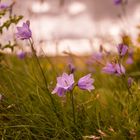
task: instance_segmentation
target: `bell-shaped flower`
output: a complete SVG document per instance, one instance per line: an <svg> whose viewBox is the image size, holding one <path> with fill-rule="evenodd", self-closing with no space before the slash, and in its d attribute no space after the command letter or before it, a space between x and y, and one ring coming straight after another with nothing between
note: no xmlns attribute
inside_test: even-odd
<svg viewBox="0 0 140 140"><path fill-rule="evenodd" d="M125 74L125 70L124 66L120 64L116 64L115 67L115 71L116 69L115 74L119 76L120 75L121 75Z"/></svg>
<svg viewBox="0 0 140 140"><path fill-rule="evenodd" d="M122 0L114 0L114 4L118 5L122 3Z"/></svg>
<svg viewBox="0 0 140 140"><path fill-rule="evenodd" d="M57 96L62 96L68 91L72 90L74 85L74 81L75 83L73 74L68 75L67 73L63 73L62 76L58 77L57 79L57 83L55 88L52 92L52 94L58 93L57 94L59 95Z"/></svg>
<svg viewBox="0 0 140 140"><path fill-rule="evenodd" d="M119 55L122 57L122 56L126 56L124 55L126 54L128 50L128 46L123 44L119 44L117 47Z"/></svg>
<svg viewBox="0 0 140 140"><path fill-rule="evenodd" d="M91 78L91 74L89 74L79 79L78 83L78 87L83 90L87 90L90 91L94 89L93 82L94 84L94 80L95 79Z"/></svg>
<svg viewBox="0 0 140 140"><path fill-rule="evenodd" d="M103 66L103 70L102 68L103 72L110 74L114 74L116 70L115 69L115 65L111 63L108 62L104 68Z"/></svg>
<svg viewBox="0 0 140 140"><path fill-rule="evenodd" d="M110 63L108 62L104 68L103 67L102 71L109 74L114 74L119 76L125 74L125 67L124 69L123 65L116 63Z"/></svg>
<svg viewBox="0 0 140 140"><path fill-rule="evenodd" d="M26 55L26 53L24 52L19 52L17 55L19 59L24 59Z"/></svg>
<svg viewBox="0 0 140 140"><path fill-rule="evenodd" d="M128 57L126 61L126 64L133 64L133 62L134 62L132 57Z"/></svg>
<svg viewBox="0 0 140 140"><path fill-rule="evenodd" d="M4 3L0 3L0 10L4 10L8 8L10 6L8 4Z"/></svg>
<svg viewBox="0 0 140 140"><path fill-rule="evenodd" d="M18 31L16 34L17 38L22 39L20 40L29 39L32 37L32 33L29 26L30 26L30 22L28 21L25 22L27 23L23 23L22 27L17 27L17 31Z"/></svg>

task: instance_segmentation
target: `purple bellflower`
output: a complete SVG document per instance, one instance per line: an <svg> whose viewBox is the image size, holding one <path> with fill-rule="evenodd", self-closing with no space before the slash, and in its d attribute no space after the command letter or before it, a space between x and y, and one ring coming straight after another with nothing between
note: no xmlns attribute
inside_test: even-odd
<svg viewBox="0 0 140 140"><path fill-rule="evenodd" d="M22 27L17 27L18 32L16 34L17 38L18 38L22 40L26 39L30 39L32 37L32 33L29 26L30 26L30 22L28 21L25 22L27 23L23 23Z"/></svg>
<svg viewBox="0 0 140 140"><path fill-rule="evenodd" d="M123 65L119 64L116 64L115 68L116 70L115 74L119 76L120 75L126 74L125 73L125 67L124 69Z"/></svg>
<svg viewBox="0 0 140 140"><path fill-rule="evenodd" d="M134 52L132 48L129 48L128 53L128 57L126 61L126 64L133 64L134 60L133 62L133 54Z"/></svg>
<svg viewBox="0 0 140 140"><path fill-rule="evenodd" d="M63 73L62 76L58 77L57 78L57 83L55 88L52 92L52 94L58 93L57 94L59 95L57 96L62 96L68 91L72 90L74 85L74 81L75 83L73 74L68 75L67 73Z"/></svg>
<svg viewBox="0 0 140 140"><path fill-rule="evenodd" d="M110 74L114 74L116 70L115 69L115 64L109 63L108 62L104 68L103 67L103 72Z"/></svg>
<svg viewBox="0 0 140 140"><path fill-rule="evenodd" d="M114 4L118 5L122 3L122 0L114 0Z"/></svg>
<svg viewBox="0 0 140 140"><path fill-rule="evenodd" d="M103 56L102 52L96 52L98 53L94 53L92 56L92 59L96 61L101 61Z"/></svg>
<svg viewBox="0 0 140 140"><path fill-rule="evenodd" d="M126 64L133 64L133 58L129 56L126 61Z"/></svg>
<svg viewBox="0 0 140 140"><path fill-rule="evenodd" d="M128 46L127 46L123 44L119 44L117 47L119 55L122 57L126 55L124 54L126 54L128 50Z"/></svg>
<svg viewBox="0 0 140 140"><path fill-rule="evenodd" d="M121 65L117 63L118 64L112 63L107 63L105 67L101 70L103 70L103 72L110 74L114 74L118 76L123 75L121 74L125 74L125 68Z"/></svg>
<svg viewBox="0 0 140 140"><path fill-rule="evenodd" d="M89 74L79 79L78 83L78 87L83 90L88 90L89 92L94 89L93 82L94 84L94 80L95 79L91 78L91 74Z"/></svg>
<svg viewBox="0 0 140 140"><path fill-rule="evenodd" d="M0 10L4 10L8 8L9 6L5 3L1 3L0 6Z"/></svg>
<svg viewBox="0 0 140 140"><path fill-rule="evenodd" d="M99 50L99 52L97 52L93 53L91 59L94 61L101 61L103 57L103 51L104 49L102 45L100 45Z"/></svg>
<svg viewBox="0 0 140 140"><path fill-rule="evenodd" d="M70 72L70 73L74 73L76 69L73 63L71 61L68 65Z"/></svg>
<svg viewBox="0 0 140 140"><path fill-rule="evenodd" d="M17 55L19 59L24 59L26 54L25 52L19 52Z"/></svg>

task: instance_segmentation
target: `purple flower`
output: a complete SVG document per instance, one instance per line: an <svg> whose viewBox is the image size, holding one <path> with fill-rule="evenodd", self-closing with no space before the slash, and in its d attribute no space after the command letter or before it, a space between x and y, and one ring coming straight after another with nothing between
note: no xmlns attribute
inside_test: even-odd
<svg viewBox="0 0 140 140"><path fill-rule="evenodd" d="M23 59L25 58L26 53L24 52L20 52L17 54L18 58Z"/></svg>
<svg viewBox="0 0 140 140"><path fill-rule="evenodd" d="M126 64L133 64L133 58L129 56L126 61Z"/></svg>
<svg viewBox="0 0 140 140"><path fill-rule="evenodd" d="M92 59L96 61L101 61L103 56L102 52L96 52L98 53L94 53L92 56Z"/></svg>
<svg viewBox="0 0 140 140"><path fill-rule="evenodd" d="M70 72L70 73L74 73L76 69L72 62L71 61L68 65Z"/></svg>
<svg viewBox="0 0 140 140"><path fill-rule="evenodd" d="M129 56L133 57L134 52L133 48L129 48L128 53Z"/></svg>
<svg viewBox="0 0 140 140"><path fill-rule="evenodd" d="M132 85L134 81L133 78L129 77L128 80L128 87L130 88Z"/></svg>
<svg viewBox="0 0 140 140"><path fill-rule="evenodd" d="M118 5L122 3L122 0L114 0L114 2L117 6Z"/></svg>
<svg viewBox="0 0 140 140"><path fill-rule="evenodd" d="M115 74L119 76L120 75L125 74L125 69L122 65L113 63L107 63L105 67L101 70L103 70L103 72L110 74Z"/></svg>
<svg viewBox="0 0 140 140"><path fill-rule="evenodd" d="M8 6L6 3L1 3L0 5L0 9L3 10L9 7Z"/></svg>
<svg viewBox="0 0 140 140"><path fill-rule="evenodd" d="M107 63L105 67L103 68L103 72L110 74L114 74L116 70L115 69L115 65L111 63Z"/></svg>
<svg viewBox="0 0 140 140"><path fill-rule="evenodd" d="M63 73L62 76L58 77L57 79L57 83L55 88L52 92L52 94L58 93L57 94L59 95L57 96L62 96L68 91L72 90L72 89L74 85L74 81L75 83L73 74L68 75L67 73Z"/></svg>
<svg viewBox="0 0 140 140"><path fill-rule="evenodd" d="M28 21L25 22L27 23L23 23L22 27L17 27L18 32L16 34L17 38L21 39L22 40L26 39L30 39L32 35L32 33L29 27L30 26L30 22Z"/></svg>
<svg viewBox="0 0 140 140"><path fill-rule="evenodd" d="M90 91L94 89L93 82L94 84L94 80L95 79L91 78L91 74L89 74L79 79L78 83L78 87L83 90L87 90Z"/></svg>
<svg viewBox="0 0 140 140"><path fill-rule="evenodd" d="M123 65L117 64L115 66L115 70L116 68L115 74L119 76L120 75L125 74L125 67L124 69Z"/></svg>
<svg viewBox="0 0 140 140"><path fill-rule="evenodd" d="M123 44L119 44L117 47L119 55L122 56L123 56L127 53L128 49L128 47L127 46Z"/></svg>

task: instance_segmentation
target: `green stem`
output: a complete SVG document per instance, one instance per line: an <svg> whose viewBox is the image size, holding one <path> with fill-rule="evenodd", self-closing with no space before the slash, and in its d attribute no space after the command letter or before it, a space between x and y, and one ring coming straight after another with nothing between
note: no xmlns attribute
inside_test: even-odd
<svg viewBox="0 0 140 140"><path fill-rule="evenodd" d="M33 41L32 42L29 38L29 40L31 47L33 53L36 59L38 65L43 77L46 87L47 91L49 92L47 80L46 79L42 68L38 58L36 54L36 52L34 48Z"/></svg>
<svg viewBox="0 0 140 140"><path fill-rule="evenodd" d="M29 39L29 43L30 43L33 54L36 60L42 75L44 80L47 92L51 100L51 102L53 106L53 110L55 113L58 119L62 122L64 121L60 118L60 115L57 111L54 101L53 97L51 95L48 88L48 84L44 73L39 60L37 55L36 54L36 50L34 48L33 39L31 39L33 40Z"/></svg>
<svg viewBox="0 0 140 140"><path fill-rule="evenodd" d="M72 105L73 120L74 124L76 124L75 113L75 109L74 102L73 89L70 93L70 97Z"/></svg>
<svg viewBox="0 0 140 140"><path fill-rule="evenodd" d="M122 79L124 82L125 80L125 85L127 89L129 94L132 95L132 94L129 87L128 86L126 79L126 76L124 75L123 74Z"/></svg>
<svg viewBox="0 0 140 140"><path fill-rule="evenodd" d="M124 74L121 76L122 78L123 83L125 80L125 85L127 89L129 94L132 95L132 94L129 87L128 88L127 78L126 80L126 75ZM121 64L122 58L123 57L119 56L119 60L118 61L121 73L122 73Z"/></svg>

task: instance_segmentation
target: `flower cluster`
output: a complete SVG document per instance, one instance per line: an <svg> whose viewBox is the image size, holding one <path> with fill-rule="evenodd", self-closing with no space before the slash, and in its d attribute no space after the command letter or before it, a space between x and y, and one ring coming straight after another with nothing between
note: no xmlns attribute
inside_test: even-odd
<svg viewBox="0 0 140 140"><path fill-rule="evenodd" d="M103 69L103 72L110 74L114 74L118 76L125 74L125 67L124 69L123 65L116 63L109 63L109 61Z"/></svg>
<svg viewBox="0 0 140 140"><path fill-rule="evenodd" d="M118 62L116 63L117 62L111 63L109 61L103 69L103 72L110 74L114 74L118 76L123 75L125 75L125 69L123 65L122 65L120 60L125 56L128 50L128 47L127 46L123 44L119 44L117 47L119 58Z"/></svg>
<svg viewBox="0 0 140 140"><path fill-rule="evenodd" d="M102 71L109 74L113 74L119 76L124 76L126 79L126 75L124 66L122 64L122 60L127 53L128 53L128 57L126 61L127 64L132 64L133 62L133 51L130 47L128 50L128 46L123 44L119 44L117 47L118 55L119 57L117 61L110 63L112 62L107 62L106 66L104 67L103 67ZM129 92L130 92L129 88L132 86L133 80L131 77L128 77L127 82L128 87L127 87Z"/></svg>
<svg viewBox="0 0 140 140"><path fill-rule="evenodd" d="M60 96L63 96L65 93L74 89L74 86L78 86L79 88L83 90L87 90L90 91L94 89L93 82L94 84L94 79L91 78L91 74L89 74L79 79L77 84L75 84L74 77L74 75L72 74L68 75L67 73L63 73L62 76L58 77L57 78L57 83L55 88L52 92L52 94L53 94L57 93L59 97Z"/></svg>
<svg viewBox="0 0 140 140"><path fill-rule="evenodd" d="M70 62L68 66L69 66L70 72L69 76L67 73L63 73L62 76L57 77L57 83L55 88L52 92L52 94L58 93L58 96L63 96L66 92L71 91L73 90L75 86L76 86L83 90L87 90L90 91L94 89L93 82L94 84L94 80L95 79L91 78L91 74L89 74L79 79L77 83L75 83L74 76L75 66ZM107 64L103 67L102 71L109 74L113 74L119 76L125 76L125 69L121 62L123 61L121 61L128 52L128 58L127 63L132 63L133 59L132 61L133 51L129 49L128 50L128 46L123 44L119 44L117 47L118 54L119 58L117 61L113 62L107 62ZM32 33L30 29L30 23L29 21L25 21L27 22L23 23L22 27L17 27L18 32L16 33L17 37L18 38L22 40L27 39L33 38L32 37ZM93 55L94 59L98 60L98 61L102 59L104 50L102 46L100 46L100 48L99 53ZM22 59L25 57L25 53L22 53L18 54L19 58ZM132 81L133 80L129 78L128 80L129 86L131 85ZM115 2L117 3L122 2L121 0L119 1L116 0Z"/></svg>

